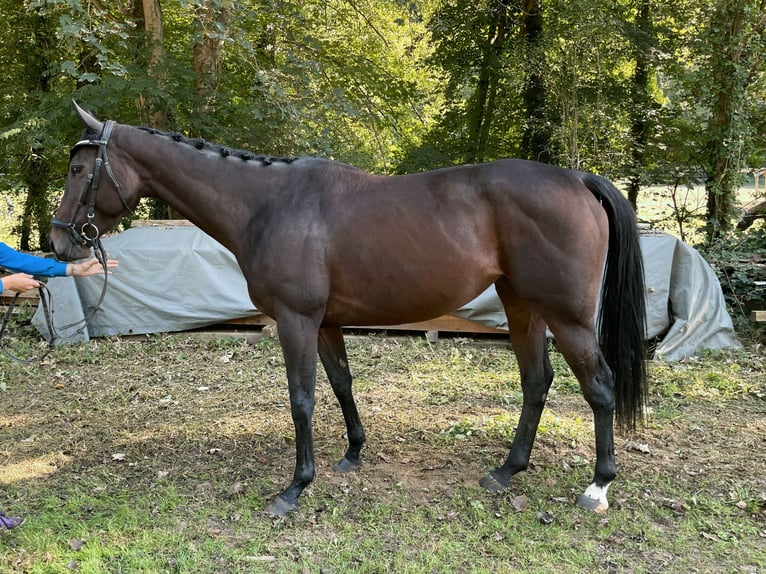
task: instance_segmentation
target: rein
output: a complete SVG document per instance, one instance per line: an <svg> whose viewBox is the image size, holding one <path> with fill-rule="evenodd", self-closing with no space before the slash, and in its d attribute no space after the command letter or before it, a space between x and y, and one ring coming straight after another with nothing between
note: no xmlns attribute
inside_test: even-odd
<svg viewBox="0 0 766 574"><path fill-rule="evenodd" d="M49 353L54 345L54 339L52 334L46 349L40 356L27 359L24 359L14 354L6 347L5 339L6 330L10 322L11 317L20 294L18 291L10 303L0 326L0 351L7 357L17 362L25 364L30 364L42 361ZM40 303L43 307L47 327L51 334L55 332L52 322L52 313L50 312L48 300L52 301L52 296L45 283L40 283L40 287L38 287Z"/></svg>
<svg viewBox="0 0 766 574"><path fill-rule="evenodd" d="M79 197L74 214L70 222L65 222L54 217L51 221L52 226L66 229L72 242L77 245L91 248L104 269L104 281L101 293L95 306L90 309L83 319L58 327L59 331L82 325L77 332L81 332L99 309L106 293L108 281L106 254L100 239L101 232L95 224L96 202L100 186L102 170L106 172L119 199L126 211L134 214L126 200L121 187L109 163L107 147L116 122L109 120L104 123L98 139L84 139L77 142L70 151L70 160L78 149L85 146L98 147L98 154L92 170L88 177L88 184ZM53 320L53 297L46 284L40 282L39 293L46 324L50 336L47 349L41 356L28 359L19 358L6 348L4 337L19 295L18 293L10 303L0 326L0 352L15 361L27 364L42 361L53 347L58 336L58 332ZM78 231L74 225L82 208L87 208L86 219Z"/></svg>
<svg viewBox="0 0 766 574"><path fill-rule="evenodd" d="M6 344L6 332L20 293L16 294L9 304L0 327L0 352L10 359L23 364L30 364L42 361L48 355L55 345L56 340L60 337L59 332L78 326L77 333L82 333L88 323L99 309L106 295L108 278L108 272L106 264L106 253L100 240L97 237L94 253L104 269L104 281L99 298L94 306L89 309L84 318L58 327L54 324L54 299L52 293L45 283L41 282L38 288L40 305L42 306L45 322L49 335L47 348L41 355L30 358L21 358L10 351Z"/></svg>

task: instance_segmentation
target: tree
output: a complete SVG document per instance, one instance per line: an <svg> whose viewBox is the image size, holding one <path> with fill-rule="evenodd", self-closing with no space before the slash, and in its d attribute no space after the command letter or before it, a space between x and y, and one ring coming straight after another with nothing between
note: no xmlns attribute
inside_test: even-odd
<svg viewBox="0 0 766 574"><path fill-rule="evenodd" d="M219 87L223 57L225 30L228 11L227 4L218 0L203 0L194 7L194 21L193 68L195 75L195 91L199 99L197 114L208 115L215 111L215 96Z"/></svg>
<svg viewBox="0 0 766 574"><path fill-rule="evenodd" d="M48 121L38 116L33 118L20 116L18 109L14 110L6 108L5 113L11 124L5 131L6 154L5 169L16 172L16 183L24 186L22 214L16 231L19 237L18 248L25 250L36 249L48 244L48 233L50 214L48 188L52 175L50 157L56 146L47 135ZM9 66L11 90L23 92L25 104L34 110L45 104L54 84L50 68L52 46L55 46L55 28L50 17L44 11L35 10L28 12L15 12L6 22L8 28L3 36L9 43L9 47L13 52L15 66ZM13 97L11 106L17 106L21 103L18 97Z"/></svg>
<svg viewBox="0 0 766 574"><path fill-rule="evenodd" d="M717 0L707 15L708 23L701 51L706 65L701 74L701 86L708 100L709 112L705 165L707 176L707 235L710 240L729 232L733 227L735 196L741 172L748 155L752 108L748 105L747 96L749 89L764 72L763 59L766 37L766 2L762 0Z"/></svg>
<svg viewBox="0 0 766 574"><path fill-rule="evenodd" d="M551 132L551 120L548 113L548 99L544 76L545 60L543 25L543 0L524 0L523 10L521 16L522 58L525 64L525 82L523 96L524 108L527 115L520 150L522 157L547 163L553 160Z"/></svg>
<svg viewBox="0 0 766 574"><path fill-rule="evenodd" d="M637 212L639 191L646 180L646 148L649 140L650 122L650 114L652 106L652 98L650 84L651 63L649 55L656 46L653 36L651 17L651 0L638 0L637 12L634 25L635 35L633 39L634 61L634 69L632 77L631 102L632 106L630 115L631 119L630 135L631 139L631 162L628 179L628 198L633 207Z"/></svg>

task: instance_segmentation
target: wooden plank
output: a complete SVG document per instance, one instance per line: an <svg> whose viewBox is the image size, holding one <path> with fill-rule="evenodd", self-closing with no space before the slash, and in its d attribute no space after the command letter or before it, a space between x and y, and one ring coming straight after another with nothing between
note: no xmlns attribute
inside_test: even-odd
<svg viewBox="0 0 766 574"><path fill-rule="evenodd" d="M346 328L353 329L386 330L391 331L423 331L428 333L433 332L472 333L507 335L507 330L487 326L471 320L449 315L445 315L428 321L390 325L356 326L350 326ZM275 321L266 315L259 314L227 321L221 324L232 325L271 326L275 325Z"/></svg>
<svg viewBox="0 0 766 574"><path fill-rule="evenodd" d="M501 329L487 326L478 322L451 315L444 315L437 318L427 321L387 326L373 326L367 327L363 326L357 327L362 329L385 330L420 331L427 331L479 333L507 335L508 331Z"/></svg>
<svg viewBox="0 0 766 574"><path fill-rule="evenodd" d="M760 322L766 322L766 310L755 310L751 312L751 318L753 321Z"/></svg>
<svg viewBox="0 0 766 574"><path fill-rule="evenodd" d="M195 225L188 220L184 219L160 220L142 220L138 219L131 222L131 227L192 227Z"/></svg>
<svg viewBox="0 0 766 574"><path fill-rule="evenodd" d="M17 305L24 301L27 301L35 303L39 300L39 292L37 288L25 292L19 293L19 297L17 300ZM7 304L14 300L16 295L15 291L8 289L0 293L0 302Z"/></svg>

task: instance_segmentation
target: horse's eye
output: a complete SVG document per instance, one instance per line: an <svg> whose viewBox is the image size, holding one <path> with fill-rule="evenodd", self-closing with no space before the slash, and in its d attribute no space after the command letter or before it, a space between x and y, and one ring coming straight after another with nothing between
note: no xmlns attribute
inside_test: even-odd
<svg viewBox="0 0 766 574"><path fill-rule="evenodd" d="M83 166L79 165L72 165L70 169L73 175L79 175L83 170Z"/></svg>

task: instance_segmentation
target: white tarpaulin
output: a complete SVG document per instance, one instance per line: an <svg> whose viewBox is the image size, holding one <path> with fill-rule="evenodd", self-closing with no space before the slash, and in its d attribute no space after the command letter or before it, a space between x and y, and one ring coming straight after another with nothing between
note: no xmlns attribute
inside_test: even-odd
<svg viewBox="0 0 766 574"><path fill-rule="evenodd" d="M61 326L87 319L87 330L82 322L66 329L56 328L61 341L82 341L92 337L182 331L213 325L229 320L251 316L258 312L247 295L246 283L232 254L196 227L136 227L102 241L110 258L119 260L119 267L109 276L106 294L99 310L91 311L102 293L103 277L75 278L52 278L47 285L53 295L54 326ZM659 338L655 353L658 358L674 360L693 355L704 349L739 347L716 275L698 252L670 235L652 233L642 235L641 243L646 273L647 301L647 339ZM453 314L493 327L507 328L505 317L493 286ZM39 310L32 321L44 337L49 337L44 321Z"/></svg>

